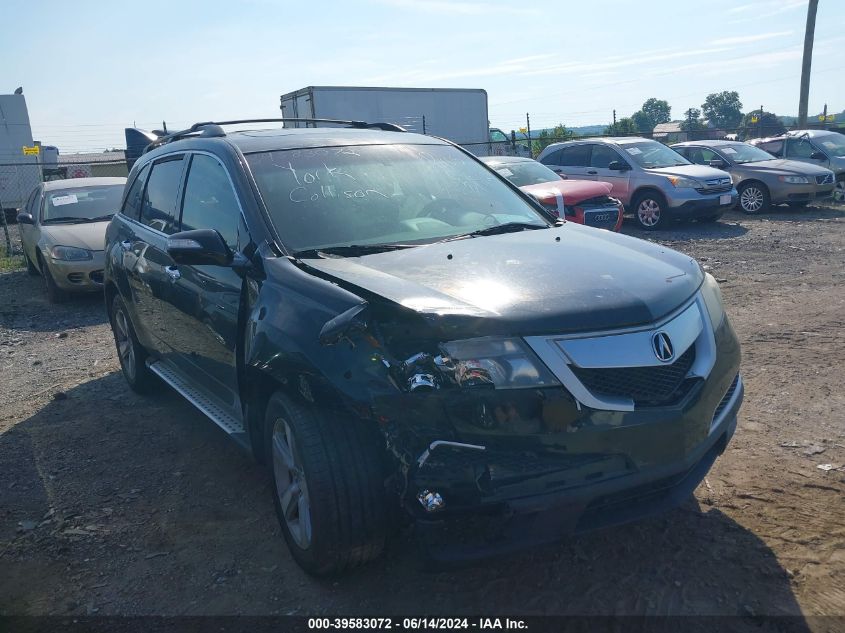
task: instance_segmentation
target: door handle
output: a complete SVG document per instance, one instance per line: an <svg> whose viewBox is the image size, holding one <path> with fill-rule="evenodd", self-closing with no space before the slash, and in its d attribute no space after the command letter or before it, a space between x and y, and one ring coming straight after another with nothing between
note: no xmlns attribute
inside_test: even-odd
<svg viewBox="0 0 845 633"><path fill-rule="evenodd" d="M177 266L167 266L166 269L167 274L171 281L175 281L181 278L181 274Z"/></svg>
<svg viewBox="0 0 845 633"><path fill-rule="evenodd" d="M595 170L588 170L586 173L589 175L596 175L598 172Z"/></svg>
<svg viewBox="0 0 845 633"><path fill-rule="evenodd" d="M129 251L131 248L131 241L127 240L120 242L120 245L123 251Z"/></svg>

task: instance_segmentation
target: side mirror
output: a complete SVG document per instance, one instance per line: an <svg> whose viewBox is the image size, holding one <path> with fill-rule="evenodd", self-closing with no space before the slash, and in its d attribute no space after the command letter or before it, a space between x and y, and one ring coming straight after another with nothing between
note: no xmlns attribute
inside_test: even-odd
<svg viewBox="0 0 845 633"><path fill-rule="evenodd" d="M560 179L564 180L568 180L568 176L566 174L562 173L557 173Z"/></svg>
<svg viewBox="0 0 845 633"><path fill-rule="evenodd" d="M709 166L713 168L722 169L726 166L726 164L724 160L720 159L714 159L709 161Z"/></svg>
<svg viewBox="0 0 845 633"><path fill-rule="evenodd" d="M827 156L824 152L818 151L813 151L810 156L811 159L816 160L827 160Z"/></svg>
<svg viewBox="0 0 845 633"><path fill-rule="evenodd" d="M608 169L614 171L626 171L630 169L630 166L626 162L619 160L613 160L608 165Z"/></svg>
<svg viewBox="0 0 845 633"><path fill-rule="evenodd" d="M167 252L177 264L192 265L206 265L229 266L233 261L234 255L218 231L211 229L199 229L175 233L167 238Z"/></svg>
<svg viewBox="0 0 845 633"><path fill-rule="evenodd" d="M33 225L35 220L31 214L24 212L22 212L17 215L17 220L18 224L22 224Z"/></svg>

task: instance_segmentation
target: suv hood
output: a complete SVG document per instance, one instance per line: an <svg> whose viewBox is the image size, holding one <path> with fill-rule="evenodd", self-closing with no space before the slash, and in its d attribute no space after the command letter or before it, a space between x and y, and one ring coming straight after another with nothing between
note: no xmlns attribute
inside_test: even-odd
<svg viewBox="0 0 845 633"><path fill-rule="evenodd" d="M703 180L717 178L723 178L727 176L726 172L707 166L692 164L690 165L682 165L670 167L645 169L646 172L668 176L678 176Z"/></svg>
<svg viewBox="0 0 845 633"><path fill-rule="evenodd" d="M603 330L651 323L676 309L695 293L704 278L697 261L676 251L634 238L569 223L558 227L500 235L471 238L358 257L301 260L305 266L331 277L363 297L374 294L404 307L449 324L450 335L524 335Z"/></svg>
<svg viewBox="0 0 845 633"><path fill-rule="evenodd" d="M770 173L778 173L786 175L819 176L828 174L830 170L826 168L808 163L785 159L774 159L772 160L759 161L748 163L742 163L736 164L737 168L748 171L762 171Z"/></svg>
<svg viewBox="0 0 845 633"><path fill-rule="evenodd" d="M104 251L105 233L110 221L90 223L42 225L42 233L49 245L60 245L81 248L93 251Z"/></svg>

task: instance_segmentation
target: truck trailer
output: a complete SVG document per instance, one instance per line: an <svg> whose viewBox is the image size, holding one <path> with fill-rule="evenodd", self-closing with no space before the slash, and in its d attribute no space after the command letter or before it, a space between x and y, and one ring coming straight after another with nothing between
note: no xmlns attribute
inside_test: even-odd
<svg viewBox="0 0 845 633"><path fill-rule="evenodd" d="M0 205L9 221L15 217L18 209L24 206L27 197L42 180L41 166L39 161L41 148L34 143L24 94L12 94L0 96Z"/></svg>
<svg viewBox="0 0 845 633"><path fill-rule="evenodd" d="M502 143L491 143L488 115L487 92L482 89L405 88L334 86L311 86L281 95L281 109L283 118L330 119L393 123L401 126L408 131L442 137L461 145L478 156L506 153ZM294 127L323 126L323 123L291 122L286 126Z"/></svg>

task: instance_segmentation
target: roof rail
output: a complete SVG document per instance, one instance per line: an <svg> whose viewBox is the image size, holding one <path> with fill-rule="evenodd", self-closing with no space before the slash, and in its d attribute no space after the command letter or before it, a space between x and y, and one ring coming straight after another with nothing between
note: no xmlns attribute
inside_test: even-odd
<svg viewBox="0 0 845 633"><path fill-rule="evenodd" d="M145 153L161 145L190 136L209 137L221 137L227 135L221 126L254 123L285 123L290 122L321 123L330 123L358 129L378 129L386 131L406 132L404 128L395 124L383 122L377 122L371 123L363 121L344 120L313 118L264 118L260 119L244 119L240 120L199 122L186 129L162 136L148 145L145 149Z"/></svg>

